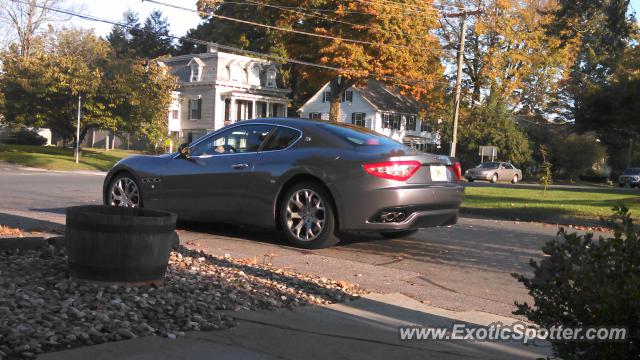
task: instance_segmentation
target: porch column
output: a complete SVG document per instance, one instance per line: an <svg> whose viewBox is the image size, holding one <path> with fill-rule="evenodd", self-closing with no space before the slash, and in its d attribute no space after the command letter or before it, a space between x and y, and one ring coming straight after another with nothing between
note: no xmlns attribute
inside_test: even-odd
<svg viewBox="0 0 640 360"><path fill-rule="evenodd" d="M252 102L252 117L253 119L258 118L256 110L257 110L256 104L257 102L258 101L254 100Z"/></svg>
<svg viewBox="0 0 640 360"><path fill-rule="evenodd" d="M273 117L270 103L269 101L266 101L267 116L268 118Z"/></svg>
<svg viewBox="0 0 640 360"><path fill-rule="evenodd" d="M232 123L236 122L236 117L237 112L236 107L236 102L234 97L230 97L230 108L229 119L231 122Z"/></svg>

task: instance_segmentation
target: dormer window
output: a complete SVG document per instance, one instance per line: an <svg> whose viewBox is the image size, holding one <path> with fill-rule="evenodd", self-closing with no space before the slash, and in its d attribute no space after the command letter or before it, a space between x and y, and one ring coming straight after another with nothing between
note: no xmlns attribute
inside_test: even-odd
<svg viewBox="0 0 640 360"><path fill-rule="evenodd" d="M199 66L192 66L191 69L191 80L192 82L196 81L200 81L201 74L201 70Z"/></svg>
<svg viewBox="0 0 640 360"><path fill-rule="evenodd" d="M235 61L228 65L229 71L229 80L233 82L242 82L243 69L242 68L240 64L236 61Z"/></svg>
<svg viewBox="0 0 640 360"><path fill-rule="evenodd" d="M250 85L260 86L260 73L261 69L259 64L257 63L252 63L248 68L248 81Z"/></svg>
<svg viewBox="0 0 640 360"><path fill-rule="evenodd" d="M266 86L275 88L276 86L276 70L272 68L269 68L266 73Z"/></svg>
<svg viewBox="0 0 640 360"><path fill-rule="evenodd" d="M202 77L203 70L205 65L203 61L196 57L195 57L189 62L188 66L189 66L191 71L190 74L190 81L193 82L201 81Z"/></svg>

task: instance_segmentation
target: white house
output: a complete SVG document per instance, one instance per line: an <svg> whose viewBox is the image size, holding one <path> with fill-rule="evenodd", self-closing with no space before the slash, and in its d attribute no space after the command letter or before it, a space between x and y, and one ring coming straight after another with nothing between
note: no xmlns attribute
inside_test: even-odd
<svg viewBox="0 0 640 360"><path fill-rule="evenodd" d="M424 120L419 117L420 105L416 100L409 96L402 95L399 90L376 80L368 80L365 85L349 87L341 100L341 122L350 123L368 128L424 151L430 146L438 143L437 135L431 132ZM330 86L328 82L302 106L298 111L301 117L306 118L328 120L330 108Z"/></svg>
<svg viewBox="0 0 640 360"><path fill-rule="evenodd" d="M190 142L208 132L219 129L229 123L260 117L286 117L290 101L286 96L291 90L278 87L280 74L277 64L266 60L222 52L210 46L207 53L178 56L162 60L161 65L166 66L169 72L178 78L178 87L172 94L173 100L169 110L168 120L170 132L177 134L182 141Z"/></svg>

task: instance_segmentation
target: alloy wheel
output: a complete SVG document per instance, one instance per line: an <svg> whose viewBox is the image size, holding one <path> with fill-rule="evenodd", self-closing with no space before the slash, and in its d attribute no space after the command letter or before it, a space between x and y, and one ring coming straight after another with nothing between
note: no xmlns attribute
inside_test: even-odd
<svg viewBox="0 0 640 360"><path fill-rule="evenodd" d="M135 208L140 207L140 193L137 185L134 180L127 177L119 177L112 183L109 195L109 205L115 206Z"/></svg>
<svg viewBox="0 0 640 360"><path fill-rule="evenodd" d="M318 237L322 232L324 227L326 218L325 205L321 197L315 191L308 189L300 189L292 194L287 203L285 218L287 229L296 239L306 242L311 241Z"/></svg>

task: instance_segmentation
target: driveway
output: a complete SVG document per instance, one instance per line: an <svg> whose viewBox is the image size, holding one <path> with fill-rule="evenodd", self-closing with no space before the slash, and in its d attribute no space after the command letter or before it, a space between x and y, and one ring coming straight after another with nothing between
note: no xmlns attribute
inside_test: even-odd
<svg viewBox="0 0 640 360"><path fill-rule="evenodd" d="M469 218L461 218L458 225L440 228L423 229L413 236L404 239L388 240L375 235L363 234L350 234L338 247L311 251L289 247L281 234L237 227L207 224L181 224L179 231L182 244L218 255L227 255L238 258L253 258L259 262L270 262L276 266L338 279L348 280L380 293L398 292L433 306L456 311L479 311L510 317L514 301L529 300L525 289L512 278L511 272L529 272L528 259L542 257L540 247L555 235L557 227L548 225ZM59 228L64 224L64 208L74 205L99 203L103 175L42 172L13 167L0 164L0 224L42 229Z"/></svg>

